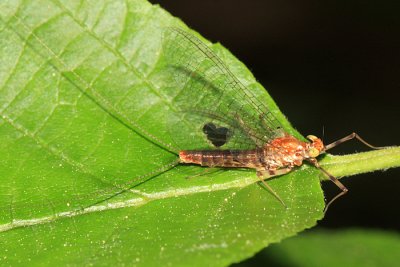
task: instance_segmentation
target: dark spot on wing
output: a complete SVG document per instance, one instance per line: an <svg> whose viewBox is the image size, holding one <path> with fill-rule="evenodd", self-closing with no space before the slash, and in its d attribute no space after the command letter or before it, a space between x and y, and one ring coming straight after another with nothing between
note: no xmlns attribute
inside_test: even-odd
<svg viewBox="0 0 400 267"><path fill-rule="evenodd" d="M218 127L214 124L212 123L208 123L203 126L203 131L207 137L207 138L214 146L219 147L223 145L228 142L229 136L229 129L225 127Z"/></svg>

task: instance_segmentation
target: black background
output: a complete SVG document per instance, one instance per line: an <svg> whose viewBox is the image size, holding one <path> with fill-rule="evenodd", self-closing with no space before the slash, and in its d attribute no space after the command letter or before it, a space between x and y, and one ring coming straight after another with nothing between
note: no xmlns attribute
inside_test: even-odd
<svg viewBox="0 0 400 267"><path fill-rule="evenodd" d="M289 1L285 0L267 1L198 1L172 0L170 1L150 1L159 4L175 16L179 17L189 26L211 41L221 43L250 68L256 78L270 93L282 111L290 121L303 135L312 134L321 136L324 127L324 140L328 143L355 131L370 143L378 146L389 145L400 145L400 129L399 125L400 111L400 1ZM348 194L333 204L326 216L317 226L323 228L341 228L356 227L400 230L400 168L386 171L360 175L341 180L350 190ZM354 140L332 150L332 154L343 154L369 150ZM328 198L340 191L333 184L325 182L323 186Z"/></svg>

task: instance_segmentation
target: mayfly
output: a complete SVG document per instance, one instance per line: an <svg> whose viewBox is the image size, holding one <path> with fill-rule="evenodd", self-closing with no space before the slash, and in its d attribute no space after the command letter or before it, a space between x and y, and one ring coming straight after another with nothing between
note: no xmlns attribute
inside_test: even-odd
<svg viewBox="0 0 400 267"><path fill-rule="evenodd" d="M196 37L181 29L175 28L167 28L164 34L163 47L167 63L173 74L173 82L168 91L174 106L178 107L183 115L171 122L170 126L178 131L183 127L192 126L193 138L183 136L180 140L189 139L179 153L180 163L193 164L209 167L248 168L255 169L258 177L267 189L285 206L284 202L278 194L269 186L265 180L274 176L286 174L307 161L324 173L342 191L326 204L325 211L331 203L348 192L347 188L335 177L321 167L316 158L330 149L342 143L355 138L373 149L379 149L365 142L358 134L353 133L330 144L324 145L321 139L313 135L307 135L308 142L302 141L287 132L267 105L236 78L221 59L206 45ZM183 126L182 121L188 122Z"/></svg>

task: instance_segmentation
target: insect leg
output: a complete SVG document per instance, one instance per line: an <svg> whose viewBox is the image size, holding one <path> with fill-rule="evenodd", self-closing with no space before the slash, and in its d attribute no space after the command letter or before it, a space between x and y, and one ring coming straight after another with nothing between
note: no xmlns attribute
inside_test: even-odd
<svg viewBox="0 0 400 267"><path fill-rule="evenodd" d="M373 149L382 149L386 147L379 147L373 146L360 137L358 134L353 132L353 133L327 145L326 147L325 145L325 151L330 149L336 146L353 139L355 138L360 141L360 142Z"/></svg>
<svg viewBox="0 0 400 267"><path fill-rule="evenodd" d="M263 184L274 196L286 209L287 207L287 206L277 193L269 186L265 180L271 178L271 177L285 174L291 171L291 169L289 166L288 168L280 169L272 172L269 170L261 169L257 169L257 175L260 180Z"/></svg>
<svg viewBox="0 0 400 267"><path fill-rule="evenodd" d="M332 182L343 191L339 193L335 196L335 197L331 199L325 207L324 212L325 213L326 213L330 205L336 200L340 197L344 195L348 192L348 190L339 180L324 169L323 169L315 159L309 159L309 163L310 161L312 164L326 175L327 175Z"/></svg>

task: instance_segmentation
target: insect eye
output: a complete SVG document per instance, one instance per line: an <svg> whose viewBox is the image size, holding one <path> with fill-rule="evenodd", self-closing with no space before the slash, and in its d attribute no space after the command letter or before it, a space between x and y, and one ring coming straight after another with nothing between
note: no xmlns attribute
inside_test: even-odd
<svg viewBox="0 0 400 267"><path fill-rule="evenodd" d="M313 158L317 157L320 153L321 152L317 149L313 147L311 148L310 148L308 152L309 156Z"/></svg>

